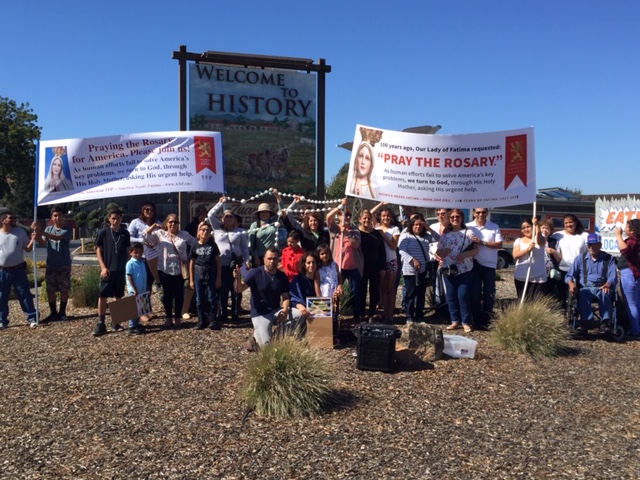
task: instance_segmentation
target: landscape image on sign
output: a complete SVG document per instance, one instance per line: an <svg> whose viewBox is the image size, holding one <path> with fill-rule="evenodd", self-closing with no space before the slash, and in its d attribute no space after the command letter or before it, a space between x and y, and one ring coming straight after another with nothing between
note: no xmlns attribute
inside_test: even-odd
<svg viewBox="0 0 640 480"><path fill-rule="evenodd" d="M288 190L307 195L315 194L316 166L316 119L315 76L304 73L270 69L260 70L212 65L192 65L190 72L190 129L222 132L224 141L224 173L226 193L239 195L252 194L286 180Z"/></svg>

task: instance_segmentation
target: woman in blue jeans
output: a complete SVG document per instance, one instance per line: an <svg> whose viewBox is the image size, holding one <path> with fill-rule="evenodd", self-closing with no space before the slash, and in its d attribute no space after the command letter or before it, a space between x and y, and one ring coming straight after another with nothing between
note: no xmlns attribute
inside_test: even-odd
<svg viewBox="0 0 640 480"><path fill-rule="evenodd" d="M465 332L472 332L471 292L473 277L473 257L477 252L477 247L472 239L473 233L465 227L464 214L460 209L452 209L449 216L450 224L448 228L441 237L438 243L437 255L441 260L442 271L446 289L447 302L452 323L445 329L452 330L463 328Z"/></svg>
<svg viewBox="0 0 640 480"><path fill-rule="evenodd" d="M614 229L617 238L619 249L629 268L623 268L621 261L619 265L621 275L621 285L626 301L629 315L630 327L630 336L636 338L640 337L640 220L636 219L632 219L625 225L624 232L626 238L623 239L623 232L621 228Z"/></svg>
<svg viewBox="0 0 640 480"><path fill-rule="evenodd" d="M422 218L416 216L410 220L406 231L400 235L398 246L402 261L402 271L406 296L405 310L407 315L407 322L424 320L425 297L427 286L426 274L434 270L429 267L431 260L429 252L430 243L435 243L431 231L426 228L426 224Z"/></svg>

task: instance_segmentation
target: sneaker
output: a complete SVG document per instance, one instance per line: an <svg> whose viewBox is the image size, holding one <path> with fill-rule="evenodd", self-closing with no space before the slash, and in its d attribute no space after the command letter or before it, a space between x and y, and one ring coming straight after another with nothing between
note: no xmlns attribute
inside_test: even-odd
<svg viewBox="0 0 640 480"><path fill-rule="evenodd" d="M182 319L178 317L174 318L174 324L176 328L181 328L182 324ZM183 317L184 319L184 316Z"/></svg>
<svg viewBox="0 0 640 480"><path fill-rule="evenodd" d="M98 323L95 328L93 334L94 337L104 336L107 332L106 325L103 323Z"/></svg>
<svg viewBox="0 0 640 480"><path fill-rule="evenodd" d="M67 321L69 319L67 315L63 314L61 315L59 315L58 320L63 321Z"/></svg>
<svg viewBox="0 0 640 480"><path fill-rule="evenodd" d="M112 330L115 332L122 331L125 329L119 324L112 324Z"/></svg>
<svg viewBox="0 0 640 480"><path fill-rule="evenodd" d="M137 326L129 328L129 333L127 333L131 336L142 335L146 333L146 329L141 325L137 325Z"/></svg>
<svg viewBox="0 0 640 480"><path fill-rule="evenodd" d="M199 320L195 327L196 330L203 330L206 326L206 325L203 320Z"/></svg>
<svg viewBox="0 0 640 480"><path fill-rule="evenodd" d="M8 326L8 324L3 322L4 323L0 323L0 330L5 330Z"/></svg>
<svg viewBox="0 0 640 480"><path fill-rule="evenodd" d="M576 330L576 334L582 336L587 334L587 329L583 326L579 326Z"/></svg>
<svg viewBox="0 0 640 480"><path fill-rule="evenodd" d="M210 322L209 327L210 330L221 330L222 324L218 320L214 320Z"/></svg>
<svg viewBox="0 0 640 480"><path fill-rule="evenodd" d="M36 321L31 321L30 323L29 321L30 327L31 328L37 328L38 324Z"/></svg>

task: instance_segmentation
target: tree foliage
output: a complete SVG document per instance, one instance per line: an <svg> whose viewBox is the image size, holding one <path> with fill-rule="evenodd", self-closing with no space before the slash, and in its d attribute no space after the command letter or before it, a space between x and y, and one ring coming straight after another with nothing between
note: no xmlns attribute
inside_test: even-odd
<svg viewBox="0 0 640 480"><path fill-rule="evenodd" d="M573 188L565 187L564 190L574 195L579 198L583 197L582 196L582 190L578 188Z"/></svg>
<svg viewBox="0 0 640 480"><path fill-rule="evenodd" d="M327 185L326 188L326 197L333 199L343 198L345 195L349 165L349 163L345 163L340 169L337 173Z"/></svg>
<svg viewBox="0 0 640 480"><path fill-rule="evenodd" d="M37 116L30 107L28 103L17 104L14 100L0 96L0 202L22 216L29 216L33 211L33 204L35 181L36 143L40 139L41 129L37 124Z"/></svg>

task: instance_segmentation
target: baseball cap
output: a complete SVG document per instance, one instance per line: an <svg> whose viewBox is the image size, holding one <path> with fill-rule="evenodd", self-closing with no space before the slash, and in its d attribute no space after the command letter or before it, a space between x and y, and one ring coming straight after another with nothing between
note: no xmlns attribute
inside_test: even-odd
<svg viewBox="0 0 640 480"><path fill-rule="evenodd" d="M601 243L601 236L595 233L591 233L590 235L589 233L587 240L587 244L590 244Z"/></svg>

